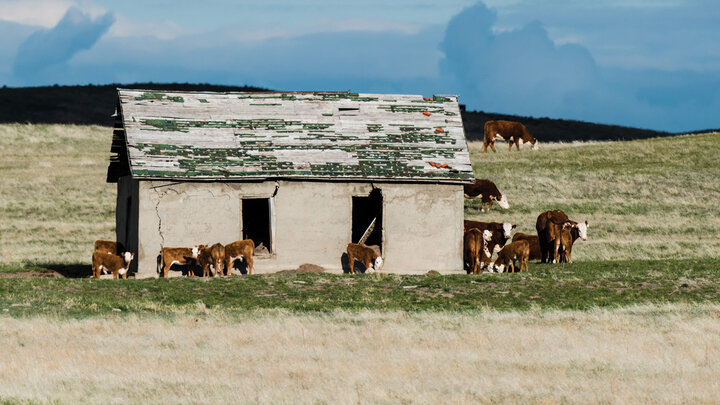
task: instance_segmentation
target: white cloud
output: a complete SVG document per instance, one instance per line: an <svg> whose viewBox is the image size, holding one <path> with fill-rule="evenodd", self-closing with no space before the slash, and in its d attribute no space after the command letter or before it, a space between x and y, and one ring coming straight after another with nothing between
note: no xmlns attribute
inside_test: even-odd
<svg viewBox="0 0 720 405"><path fill-rule="evenodd" d="M46 28L50 28L56 25L70 7L76 4L74 1L66 0L0 0L0 8L2 12L0 15L0 19L14 22L26 25L40 26Z"/></svg>

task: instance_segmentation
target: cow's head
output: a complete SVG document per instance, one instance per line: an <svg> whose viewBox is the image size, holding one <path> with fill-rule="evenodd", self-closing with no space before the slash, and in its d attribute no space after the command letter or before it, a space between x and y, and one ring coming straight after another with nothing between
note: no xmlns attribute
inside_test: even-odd
<svg viewBox="0 0 720 405"><path fill-rule="evenodd" d="M490 241L492 238L492 233L490 230L486 229L483 232L483 240L486 242L490 242Z"/></svg>
<svg viewBox="0 0 720 405"><path fill-rule="evenodd" d="M577 226L579 237L584 241L588 240L587 239L587 229L589 225L588 220L584 222L579 223L575 226Z"/></svg>
<svg viewBox="0 0 720 405"><path fill-rule="evenodd" d="M191 250L192 256L192 258L197 259L200 252L201 246L199 245L195 245L197 246L193 246Z"/></svg>
<svg viewBox="0 0 720 405"><path fill-rule="evenodd" d="M380 271L383 265L383 260L381 256L377 256L374 261L372 266L376 271Z"/></svg>
<svg viewBox="0 0 720 405"><path fill-rule="evenodd" d="M503 273L505 268L505 266L504 264L500 264L500 265L495 264L494 266L495 272L499 273Z"/></svg>
<svg viewBox="0 0 720 405"><path fill-rule="evenodd" d="M134 257L134 254L126 251L123 256L124 256L124 260L126 264L130 264Z"/></svg>
<svg viewBox="0 0 720 405"><path fill-rule="evenodd" d="M504 195L502 195L501 194L500 199L496 199L497 202L502 208L507 209L510 207L508 202ZM493 196L492 198L494 198Z"/></svg>
<svg viewBox="0 0 720 405"><path fill-rule="evenodd" d="M534 138L531 142L531 150L537 150L539 146L539 142L535 139Z"/></svg>
<svg viewBox="0 0 720 405"><path fill-rule="evenodd" d="M503 230L504 236L506 239L510 239L512 230L513 229L517 226L510 223L503 223Z"/></svg>

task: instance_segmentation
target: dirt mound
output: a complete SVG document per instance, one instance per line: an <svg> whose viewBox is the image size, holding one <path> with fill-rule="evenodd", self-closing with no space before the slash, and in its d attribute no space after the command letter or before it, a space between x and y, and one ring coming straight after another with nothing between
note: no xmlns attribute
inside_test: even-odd
<svg viewBox="0 0 720 405"><path fill-rule="evenodd" d="M32 271L16 272L0 272L0 278L63 278L64 276L57 272L52 270L30 270Z"/></svg>
<svg viewBox="0 0 720 405"><path fill-rule="evenodd" d="M291 270L283 270L276 273L285 274L296 274L317 273L322 273L326 271L323 267L316 265L307 263L300 265L297 269Z"/></svg>

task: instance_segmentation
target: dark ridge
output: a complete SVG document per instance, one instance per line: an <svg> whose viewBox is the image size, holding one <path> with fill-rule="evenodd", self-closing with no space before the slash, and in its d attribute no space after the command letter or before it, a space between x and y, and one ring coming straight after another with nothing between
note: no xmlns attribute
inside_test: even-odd
<svg viewBox="0 0 720 405"><path fill-rule="evenodd" d="M3 86L0 90L0 123L69 124L113 126L114 121L112 117L117 101L117 88L136 88L160 90L207 91L269 91L265 89L251 86L228 86L205 84L175 83L151 83L62 86L12 88ZM527 117L474 111L463 111L462 114L467 138L472 141L482 141L485 122L489 120L508 120L522 122L534 136L542 142L548 142L584 140L625 140L642 139L676 135L668 132L592 123L572 120ZM718 130L706 130L701 132L714 132Z"/></svg>
<svg viewBox="0 0 720 405"><path fill-rule="evenodd" d="M117 101L117 88L135 88L155 90L212 91L267 91L265 89L249 86L222 86L218 85L178 83L163 84L151 83L93 85L35 87L12 88L3 86L0 90L0 123L66 124L113 126L115 120L110 116L114 113Z"/></svg>

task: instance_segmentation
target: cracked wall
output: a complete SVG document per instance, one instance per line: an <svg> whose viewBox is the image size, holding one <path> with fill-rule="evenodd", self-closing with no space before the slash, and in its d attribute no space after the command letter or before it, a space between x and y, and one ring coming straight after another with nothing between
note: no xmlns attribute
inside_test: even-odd
<svg viewBox="0 0 720 405"><path fill-rule="evenodd" d="M156 259L161 246L173 247L218 242L225 244L242 238L242 197L274 197L275 243L273 255L255 260L255 273L264 273L296 268L303 263L317 264L333 272L342 272L341 257L352 235L352 196L367 196L372 188L371 183L349 182L308 182L290 181L240 182L192 182L140 181L139 189L138 277L156 277ZM445 273L462 272L463 193L461 185L377 183L373 185L382 190L384 203L383 230L385 263L383 271L398 273L424 273L432 269Z"/></svg>

